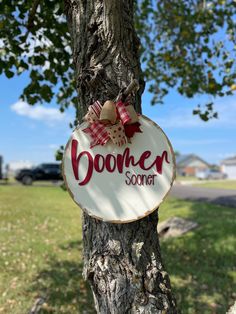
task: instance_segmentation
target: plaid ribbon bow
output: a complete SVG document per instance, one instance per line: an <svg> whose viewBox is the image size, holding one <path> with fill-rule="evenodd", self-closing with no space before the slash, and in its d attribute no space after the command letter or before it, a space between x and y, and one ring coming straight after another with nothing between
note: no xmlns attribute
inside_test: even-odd
<svg viewBox="0 0 236 314"><path fill-rule="evenodd" d="M84 132L90 136L92 140L90 143L90 148L91 148L97 145L105 145L110 138L108 132L107 132L105 127L101 122L97 121L95 122L94 122L88 127L83 130L83 132Z"/></svg>
<svg viewBox="0 0 236 314"><path fill-rule="evenodd" d="M90 136L92 140L90 144L90 148L91 148L97 145L105 145L110 138L105 126L99 121L100 114L102 107L99 101L97 101L93 103L93 104L89 106L89 110L88 114L90 115L90 119L87 119L90 123L89 127L83 129L83 133L84 132ZM118 101L116 104L117 113L123 125L124 125L130 121L131 121L131 117L130 117L129 113L125 107L125 105L122 101Z"/></svg>
<svg viewBox="0 0 236 314"><path fill-rule="evenodd" d="M132 120L131 119L131 118L129 113L126 108L124 103L122 101L118 101L116 104L116 108L120 119L123 125L124 125Z"/></svg>

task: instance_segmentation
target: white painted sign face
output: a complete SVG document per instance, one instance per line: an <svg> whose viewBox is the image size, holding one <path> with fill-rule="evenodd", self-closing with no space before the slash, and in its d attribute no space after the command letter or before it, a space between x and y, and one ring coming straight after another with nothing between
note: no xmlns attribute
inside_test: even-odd
<svg viewBox="0 0 236 314"><path fill-rule="evenodd" d="M66 147L63 160L63 173L64 179L71 196L78 205L91 216L104 221L116 223L125 223L140 219L154 211L161 203L169 191L173 183L175 176L175 162L173 150L167 137L157 124L144 116L140 116L139 120L141 127L142 133L136 133L132 139L132 143L129 143L121 147L117 147L110 141L104 146L99 145L90 149L90 137L81 130L88 126L88 123L83 123L75 129Z"/></svg>

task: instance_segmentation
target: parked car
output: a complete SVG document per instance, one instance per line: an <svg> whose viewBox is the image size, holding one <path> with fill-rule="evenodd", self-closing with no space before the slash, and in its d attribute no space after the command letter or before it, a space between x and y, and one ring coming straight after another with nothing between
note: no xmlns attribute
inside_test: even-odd
<svg viewBox="0 0 236 314"><path fill-rule="evenodd" d="M62 176L60 166L59 164L51 163L43 163L31 169L22 169L16 172L15 179L25 185L30 185L35 181L57 181L62 180Z"/></svg>
<svg viewBox="0 0 236 314"><path fill-rule="evenodd" d="M196 177L201 180L212 179L226 179L227 177L228 176L224 173L219 171L220 170L211 169L207 169L209 170L201 171L196 172Z"/></svg>

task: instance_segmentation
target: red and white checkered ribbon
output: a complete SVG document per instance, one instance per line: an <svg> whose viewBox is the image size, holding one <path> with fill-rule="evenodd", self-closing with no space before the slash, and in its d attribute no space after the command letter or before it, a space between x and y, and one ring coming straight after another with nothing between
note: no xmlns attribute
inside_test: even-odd
<svg viewBox="0 0 236 314"><path fill-rule="evenodd" d="M105 145L110 138L108 132L107 132L105 127L101 122L97 121L95 122L94 122L88 127L83 130L83 132L84 132L90 136L92 140L90 144L90 148L91 148L97 145Z"/></svg>
<svg viewBox="0 0 236 314"><path fill-rule="evenodd" d="M117 111L120 119L123 125L124 125L132 120L131 119L131 118L129 113L126 108L125 104L121 101L118 101L116 104Z"/></svg>
<svg viewBox="0 0 236 314"><path fill-rule="evenodd" d="M105 126L99 121L100 114L102 107L99 101L97 101L93 103L93 104L89 106L89 110L85 118L90 124L89 127L86 128L82 131L84 132L90 136L92 140L90 144L90 148L91 148L97 145L105 145L110 138ZM129 113L125 107L125 104L121 101L119 101L116 105L116 106L118 117L121 121L123 125L127 123L131 120Z"/></svg>
<svg viewBox="0 0 236 314"><path fill-rule="evenodd" d="M88 123L92 123L99 120L100 114L102 107L102 106L99 101L94 102L92 105L91 105L88 107L88 111L84 118Z"/></svg>
<svg viewBox="0 0 236 314"><path fill-rule="evenodd" d="M94 111L95 115L99 118L102 107L102 106L99 101L95 101L93 104L93 105L90 106L92 111Z"/></svg>

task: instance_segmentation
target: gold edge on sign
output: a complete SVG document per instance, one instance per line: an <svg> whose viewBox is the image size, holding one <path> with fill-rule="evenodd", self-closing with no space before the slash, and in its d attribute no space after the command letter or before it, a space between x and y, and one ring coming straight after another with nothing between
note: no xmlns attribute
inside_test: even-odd
<svg viewBox="0 0 236 314"><path fill-rule="evenodd" d="M176 177L176 161L174 151L172 145L167 136L160 126L152 120L147 117L143 115L141 115L143 118L147 120L151 123L156 127L159 128L164 135L169 145L171 151L173 163L173 171L172 180L170 188L171 188ZM167 194L169 191L168 189L168 191Z"/></svg>
<svg viewBox="0 0 236 314"><path fill-rule="evenodd" d="M82 209L82 206L78 203L75 201L75 199L74 195L70 189L68 184L67 181L66 175L64 171L64 165L66 152L72 140L74 131L78 129L78 127L77 127L73 130L72 137L71 135L66 145L63 156L62 161L62 174L63 178L66 188L72 199L76 204L77 206L78 204L81 209Z"/></svg>
<svg viewBox="0 0 236 314"><path fill-rule="evenodd" d="M67 182L66 175L64 172L64 162L66 151L72 139L73 135L71 136L66 145L62 161L62 173L65 184L68 191L73 200L86 214L95 219L108 223L125 224L137 221L142 219L146 217L155 211L161 205L168 195L173 185L174 181L176 177L176 162L173 148L168 138L160 126L156 123L147 117L143 115L141 115L141 117L148 121L156 127L160 129L160 130L164 135L169 145L172 157L173 163L173 170L172 181L171 181L169 190L168 190L159 204L152 209L145 212L144 215L138 217L134 219L122 221L123 220L105 220L100 217L97 216L92 214L85 208L79 203L75 201L75 197L71 190L70 189ZM76 127L73 131L78 130L81 126L81 125Z"/></svg>
<svg viewBox="0 0 236 314"><path fill-rule="evenodd" d="M80 204L80 203L75 200L75 196L70 189L67 180L66 175L64 171L64 163L66 152L71 142L73 135L71 135L66 145L63 156L62 163L62 174L63 178L66 188L72 199L75 204L80 207L80 209L84 211L87 214L92 217L96 219L103 220L105 223L106 221L102 219L101 218L96 216L89 213L87 209ZM73 132L79 129L78 125L73 131ZM81 125L80 126L81 128Z"/></svg>

